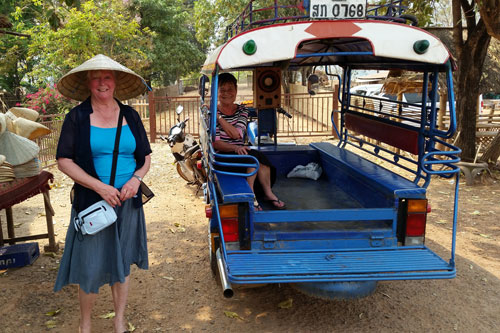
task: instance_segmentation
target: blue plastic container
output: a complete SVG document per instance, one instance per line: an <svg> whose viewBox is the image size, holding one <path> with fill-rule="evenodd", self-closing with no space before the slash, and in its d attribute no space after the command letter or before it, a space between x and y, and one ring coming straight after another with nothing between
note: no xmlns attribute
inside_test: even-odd
<svg viewBox="0 0 500 333"><path fill-rule="evenodd" d="M32 264L39 256L39 247L37 242L30 243L18 244L2 247L0 249L0 269L4 269L17 267L21 267Z"/></svg>

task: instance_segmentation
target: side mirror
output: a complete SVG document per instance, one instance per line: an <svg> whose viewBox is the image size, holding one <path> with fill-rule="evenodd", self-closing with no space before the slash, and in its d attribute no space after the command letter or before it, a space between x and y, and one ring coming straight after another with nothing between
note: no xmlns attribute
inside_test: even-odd
<svg viewBox="0 0 500 333"><path fill-rule="evenodd" d="M205 96L206 89L205 87L207 82L209 82L209 80L208 76L204 75L203 75L200 77L198 91L200 96L201 96L202 101L204 100Z"/></svg>
<svg viewBox="0 0 500 333"><path fill-rule="evenodd" d="M178 105L176 109L177 119L177 121L180 121L180 115L183 111L183 107L182 105Z"/></svg>
<svg viewBox="0 0 500 333"><path fill-rule="evenodd" d="M308 92L311 96L316 94L319 90L319 76L316 74L310 74L307 80L307 88Z"/></svg>

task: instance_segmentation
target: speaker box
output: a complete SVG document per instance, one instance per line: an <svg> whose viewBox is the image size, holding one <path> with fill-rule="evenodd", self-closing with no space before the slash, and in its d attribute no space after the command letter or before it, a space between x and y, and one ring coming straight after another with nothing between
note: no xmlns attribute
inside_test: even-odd
<svg viewBox="0 0 500 333"><path fill-rule="evenodd" d="M256 68L254 74L254 105L257 109L276 108L280 106L281 100L281 71L279 67L264 67L260 68Z"/></svg>

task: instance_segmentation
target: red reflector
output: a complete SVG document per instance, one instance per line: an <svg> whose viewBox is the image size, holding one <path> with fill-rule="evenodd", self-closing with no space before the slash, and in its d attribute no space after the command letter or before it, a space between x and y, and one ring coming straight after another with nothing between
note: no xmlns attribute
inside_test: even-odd
<svg viewBox="0 0 500 333"><path fill-rule="evenodd" d="M212 218L212 209L210 205L207 205L205 208L206 217L208 218Z"/></svg>
<svg viewBox="0 0 500 333"><path fill-rule="evenodd" d="M231 242L238 241L239 238L238 233L238 219L236 218L230 218L226 219L221 219L224 240L227 242Z"/></svg>
<svg viewBox="0 0 500 333"><path fill-rule="evenodd" d="M197 167L197 169L201 170L202 169L202 165L201 161L197 161L196 165Z"/></svg>
<svg viewBox="0 0 500 333"><path fill-rule="evenodd" d="M407 218L406 227L406 236L412 237L419 236L424 236L425 234L426 218L426 214L424 213L416 213L412 214L408 214Z"/></svg>

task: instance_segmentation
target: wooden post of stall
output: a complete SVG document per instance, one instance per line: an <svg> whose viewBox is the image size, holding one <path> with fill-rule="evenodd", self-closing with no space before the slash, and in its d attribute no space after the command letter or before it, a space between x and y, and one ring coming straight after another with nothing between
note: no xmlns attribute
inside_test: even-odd
<svg viewBox="0 0 500 333"><path fill-rule="evenodd" d="M149 106L149 115L150 135L150 141L151 143L155 143L156 135L156 113L155 106L154 91L150 90L148 94Z"/></svg>
<svg viewBox="0 0 500 333"><path fill-rule="evenodd" d="M44 198L44 204L46 219L48 235L49 243L48 245L44 246L44 251L47 252L54 252L54 253L58 252L59 247L55 240L53 222L53 218L52 218L55 214L53 207L51 206L50 199L49 191L48 189L42 193Z"/></svg>

